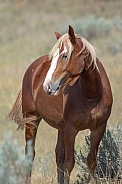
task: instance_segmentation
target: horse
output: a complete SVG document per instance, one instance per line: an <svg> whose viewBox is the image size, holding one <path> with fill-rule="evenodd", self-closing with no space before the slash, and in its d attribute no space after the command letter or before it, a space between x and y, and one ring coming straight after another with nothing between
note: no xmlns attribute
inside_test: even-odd
<svg viewBox="0 0 122 184"><path fill-rule="evenodd" d="M113 101L110 83L104 68L102 64L96 55L96 50L87 40L78 34L75 34L74 30L70 25L67 33L61 36L59 32L55 32L57 41L50 53L39 58L32 63L28 68L23 79L22 88L19 93L11 111L8 116L17 123L19 128L25 128L25 137L26 143L25 150L25 154L29 156L33 162L35 154L35 145L36 135L39 124L42 119L50 125L58 130L58 136L55 150L57 169L57 178L58 184L69 184L70 180L70 175L75 163L74 154L74 149L75 139L79 131L87 129L91 130L91 138L90 142L91 146L87 159L87 163L89 171L89 184L95 183L94 171L97 164L96 158L99 144L106 129L107 121L111 113L112 103ZM31 184L31 178L32 166L28 172L26 178L26 184ZM31 150L29 149L29 145L31 146Z"/></svg>

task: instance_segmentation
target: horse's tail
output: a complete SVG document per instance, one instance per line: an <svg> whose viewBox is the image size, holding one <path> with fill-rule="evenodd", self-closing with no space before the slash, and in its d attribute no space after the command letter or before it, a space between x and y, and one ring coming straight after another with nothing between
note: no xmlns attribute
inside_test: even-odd
<svg viewBox="0 0 122 184"><path fill-rule="evenodd" d="M8 119L10 120L14 120L18 125L22 117L22 90L20 90L15 101L11 110L9 114L8 115Z"/></svg>
<svg viewBox="0 0 122 184"><path fill-rule="evenodd" d="M18 125L18 126L17 130L21 130L19 129L23 130L25 127L25 125L26 123L31 124L35 126L37 126L32 122L38 119L36 118L38 117L33 116L35 117L27 118L25 113L23 116L22 109L22 90L20 90L17 97L15 102L14 103L12 108L9 114L8 115L8 119L10 120L14 120Z"/></svg>

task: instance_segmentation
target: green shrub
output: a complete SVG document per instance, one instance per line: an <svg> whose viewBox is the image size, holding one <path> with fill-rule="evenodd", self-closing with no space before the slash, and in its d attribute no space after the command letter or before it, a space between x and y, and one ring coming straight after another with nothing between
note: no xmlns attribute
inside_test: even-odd
<svg viewBox="0 0 122 184"><path fill-rule="evenodd" d="M69 25L69 24L74 28L75 32L75 33L79 34L83 37L84 37L90 42L96 42L93 44L99 43L99 48L102 44L103 46L102 48L101 46L101 51L106 52L106 51L113 55L117 54L122 52L122 40L119 38L121 38L122 26L122 20L120 17L116 17L116 16L110 19L107 19L103 17L90 16L83 19L79 19L67 21L64 25L62 30L61 31L62 35L63 34L67 32L67 25Z"/></svg>
<svg viewBox="0 0 122 184"><path fill-rule="evenodd" d="M110 54L114 55L118 53L121 53L122 51L122 40L120 40L115 42L111 41L107 42L106 46L108 51L110 52L108 53L112 53Z"/></svg>
<svg viewBox="0 0 122 184"><path fill-rule="evenodd" d="M80 34L84 37L89 40L94 39L101 37L106 36L112 33L113 30L120 32L122 31L122 19L118 17L115 17L111 19L107 19L103 17L98 17L98 18L94 16L90 16L83 19L71 20L65 23L64 27L63 25L63 30L61 30L62 34L66 33L67 31L67 24L69 24L74 28L75 32Z"/></svg>
<svg viewBox="0 0 122 184"><path fill-rule="evenodd" d="M84 19L80 19L75 21L69 21L69 25L70 23L73 28L74 28L75 32L81 35L87 39L89 40L97 38L102 36L102 37L107 35L110 34L111 30L112 24L111 20L108 20L102 17L98 18L97 18L94 16L90 16ZM67 22L66 25L62 31L63 33L67 32Z"/></svg>
<svg viewBox="0 0 122 184"><path fill-rule="evenodd" d="M106 130L106 133L105 133L101 142L99 146L99 152L98 150L97 160L98 162L97 167L95 170L95 177L97 180L97 181L101 179L101 178L105 178L106 180L107 181L111 183L112 180L120 178L121 170L121 143L122 131L122 127L119 127L119 128L108 130ZM80 153L78 154L76 151L75 154L76 163L80 168L81 172L83 173L82 176L79 173L77 176L77 182L76 180L75 184L83 184L88 183L88 168L86 164L87 160L87 154L89 153L90 147L90 136L86 136L85 139L85 143L83 147L83 148L80 149Z"/></svg>
<svg viewBox="0 0 122 184"><path fill-rule="evenodd" d="M25 158L25 156L22 151L22 150L19 146L17 142L18 141L13 140L12 135L10 133L6 133L6 135L4 139L4 141L0 149L0 184L21 184L23 181L23 179L31 165L32 165L31 161L27 158Z"/></svg>
<svg viewBox="0 0 122 184"><path fill-rule="evenodd" d="M117 31L118 31L122 32L122 18L116 17L114 17L113 20L113 25Z"/></svg>

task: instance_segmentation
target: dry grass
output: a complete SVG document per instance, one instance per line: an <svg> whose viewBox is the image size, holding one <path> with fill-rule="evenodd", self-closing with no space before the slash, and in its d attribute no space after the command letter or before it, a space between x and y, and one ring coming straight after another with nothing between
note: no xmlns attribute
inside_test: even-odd
<svg viewBox="0 0 122 184"><path fill-rule="evenodd" d="M120 8L122 4L121 0L113 1L106 1L90 0L92 1L85 0L74 2L74 0L60 1L53 0L51 1L47 0L43 1L23 0L22 1L16 0L5 0L7 1L0 0L0 70L0 139L1 144L3 140L3 136L9 129L13 132L15 140L16 138L20 145L24 145L24 132L16 132L16 125L12 122L6 122L5 117L9 112L13 102L15 99L17 94L21 87L22 79L26 69L33 60L44 54L49 53L55 42L54 31L58 31L62 30L62 25L76 19L81 19L86 16L91 15L102 16L106 18L111 18L116 15L117 16L122 17L122 12ZM47 183L56 184L56 169L54 151L55 145L56 143L57 131L47 125L42 121L39 128L38 133L36 144L36 151L37 153L35 161L35 167L33 171L32 182L38 184L43 183ZM122 88L121 78L122 70L121 64L122 52L115 55L110 54L105 48L106 41L107 39L115 41L121 39L121 32L117 36L115 32L114 34L106 38L101 38L92 42L98 50L98 53L105 67L110 78L111 83L114 96L114 103L111 117L108 123L114 125L117 123L121 124L122 118L122 96L121 92ZM51 175L45 180L43 176L42 179L39 171L40 165L41 165L39 161L41 156L49 155L50 153L52 156L51 171ZM77 149L84 139L84 135L88 132L81 132L77 138L76 145ZM77 173L77 168L75 167L71 177L72 183L74 180Z"/></svg>

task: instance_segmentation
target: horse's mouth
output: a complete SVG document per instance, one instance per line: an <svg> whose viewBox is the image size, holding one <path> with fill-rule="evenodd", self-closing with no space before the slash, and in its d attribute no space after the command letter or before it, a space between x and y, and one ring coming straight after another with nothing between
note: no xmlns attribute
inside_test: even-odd
<svg viewBox="0 0 122 184"><path fill-rule="evenodd" d="M45 88L44 89L47 94L51 96L55 96L59 95L60 90L61 88L69 83L69 81L67 81L69 75L68 74L60 80L58 80L53 83L52 82L48 83L47 87Z"/></svg>
<svg viewBox="0 0 122 184"><path fill-rule="evenodd" d="M63 77L63 80L61 80L60 84L55 91L52 90L50 94L50 95L55 96L59 95L60 91L60 89L68 84L71 80L70 80L66 82L66 78L64 79Z"/></svg>
<svg viewBox="0 0 122 184"><path fill-rule="evenodd" d="M60 88L59 86L55 91L52 90L50 95L55 96L59 95L60 91L61 86Z"/></svg>

